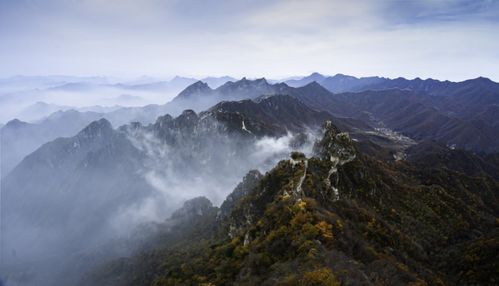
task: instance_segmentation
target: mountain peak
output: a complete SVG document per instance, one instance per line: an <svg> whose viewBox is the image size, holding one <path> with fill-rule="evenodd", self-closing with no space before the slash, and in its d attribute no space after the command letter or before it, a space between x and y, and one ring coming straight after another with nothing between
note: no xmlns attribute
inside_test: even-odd
<svg viewBox="0 0 499 286"><path fill-rule="evenodd" d="M201 216L207 214L211 210L213 206L210 200L203 196L197 197L186 201L181 208L175 211L171 216L172 219L188 220L196 216Z"/></svg>
<svg viewBox="0 0 499 286"><path fill-rule="evenodd" d="M157 117L156 123L169 122L173 120L173 118L170 114L166 114L162 116Z"/></svg>
<svg viewBox="0 0 499 286"><path fill-rule="evenodd" d="M200 81L198 81L194 83L185 88L184 90L180 92L176 98L189 98L195 95L209 94L213 91L208 85L207 83Z"/></svg>
<svg viewBox="0 0 499 286"><path fill-rule="evenodd" d="M484 83L496 83L490 79L489 78L480 76L481 77L478 77L474 79L471 80L479 82Z"/></svg>
<svg viewBox="0 0 499 286"><path fill-rule="evenodd" d="M335 74L337 75L332 76L332 78L337 79L357 79L356 77L352 76L339 73Z"/></svg>
<svg viewBox="0 0 499 286"><path fill-rule="evenodd" d="M197 116L196 112L190 109L186 109L188 110L184 110L180 116L188 117L193 116Z"/></svg>
<svg viewBox="0 0 499 286"><path fill-rule="evenodd" d="M303 86L303 87L314 88L319 88L317 87L323 88L318 82L314 80L314 81L311 82Z"/></svg>
<svg viewBox="0 0 499 286"><path fill-rule="evenodd" d="M325 76L317 72L315 72L306 77L306 79L314 81L320 81L324 79L325 77Z"/></svg>
<svg viewBox="0 0 499 286"><path fill-rule="evenodd" d="M190 126L196 123L199 118L195 111L188 109L189 110L185 110L174 120L178 123L182 125L186 125L186 124Z"/></svg>
<svg viewBox="0 0 499 286"><path fill-rule="evenodd" d="M253 82L258 83L263 82L267 83L266 79L264 78L266 77L259 78L252 80L253 79L249 79L246 77L242 77L241 80L233 82L235 83L240 82Z"/></svg>
<svg viewBox="0 0 499 286"><path fill-rule="evenodd" d="M267 94L275 93L277 87L273 85L269 84L265 78L250 80L246 78L233 82L231 81L227 82L215 90L223 99L232 100L248 99L255 98L262 95Z"/></svg>
<svg viewBox="0 0 499 286"><path fill-rule="evenodd" d="M244 86L256 84L261 84L268 85L268 84L267 80L263 77L258 79L253 80L245 78L244 76L241 80L235 81L234 82L230 81L220 87L239 86Z"/></svg>
<svg viewBox="0 0 499 286"><path fill-rule="evenodd" d="M306 91L308 93L313 92L330 93L327 89L316 81L313 81L301 87L298 87L297 89L302 91Z"/></svg>
<svg viewBox="0 0 499 286"><path fill-rule="evenodd" d="M499 91L499 83L495 82L490 79L486 77L481 76L476 78L463 81L459 83L462 87L464 85L470 87L470 88L477 87L483 88L494 93L498 93Z"/></svg>
<svg viewBox="0 0 499 286"><path fill-rule="evenodd" d="M207 88L207 87L209 88L208 84L202 81L196 81L196 82L189 86L189 87L196 88Z"/></svg>
<svg viewBox="0 0 499 286"><path fill-rule="evenodd" d="M349 137L348 133L340 132L338 128L333 125L331 121L327 121L324 123L323 130L324 134L322 139L314 147L315 152L320 155L324 158L329 158L335 164L342 164L351 161L356 155L356 150L353 142Z"/></svg>
<svg viewBox="0 0 499 286"><path fill-rule="evenodd" d="M111 124L107 119L103 118L92 122L79 132L77 136L80 137L91 138L100 137L104 137L110 135L114 130Z"/></svg>
<svg viewBox="0 0 499 286"><path fill-rule="evenodd" d="M191 91L200 91L211 90L211 89L208 85L208 84L199 80L194 83L188 86L185 90Z"/></svg>
<svg viewBox="0 0 499 286"><path fill-rule="evenodd" d="M220 210L217 217L220 220L230 215L230 213L234 207L241 199L249 194L257 185L263 176L258 170L250 170L244 177L242 181L236 187L231 194L230 193L220 207Z"/></svg>
<svg viewBox="0 0 499 286"><path fill-rule="evenodd" d="M18 128L29 125L29 123L22 121L16 118L16 119L11 120L5 124L5 127L12 128Z"/></svg>
<svg viewBox="0 0 499 286"><path fill-rule="evenodd" d="M263 78L255 79L256 84L257 83L263 83L267 84L268 83L266 79L264 78L266 77L261 77Z"/></svg>
<svg viewBox="0 0 499 286"><path fill-rule="evenodd" d="M229 123L231 130L241 130L247 134L249 130L254 135L260 136L261 135L284 135L290 132L300 132L311 127L315 128L319 126L326 120L331 119L331 115L326 112L319 112L310 108L299 99L293 96L286 94L262 95L252 100L228 101L220 102L207 111Z"/></svg>

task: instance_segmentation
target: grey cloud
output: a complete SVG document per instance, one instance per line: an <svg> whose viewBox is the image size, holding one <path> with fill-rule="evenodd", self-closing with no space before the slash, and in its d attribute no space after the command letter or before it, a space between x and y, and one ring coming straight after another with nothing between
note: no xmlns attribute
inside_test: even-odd
<svg viewBox="0 0 499 286"><path fill-rule="evenodd" d="M421 77L460 80L481 75L499 79L497 72L499 41L493 34L499 28L498 5L495 1L230 1L161 1L157 0L135 1L131 0L115 1L86 0L82 1L38 0L28 1L0 1L0 38L4 44L0 48L0 77L16 74L57 74L133 76L147 74L158 76L172 76L178 74L190 76L220 75L281 77L318 71L329 74L340 72L361 76L366 75ZM443 42L442 37L451 39Z"/></svg>

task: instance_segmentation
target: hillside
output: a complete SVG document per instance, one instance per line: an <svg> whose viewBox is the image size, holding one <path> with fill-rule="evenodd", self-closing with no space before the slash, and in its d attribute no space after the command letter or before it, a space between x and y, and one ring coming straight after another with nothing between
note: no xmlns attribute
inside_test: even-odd
<svg viewBox="0 0 499 286"><path fill-rule="evenodd" d="M372 285L456 285L471 284L490 285L498 282L496 251L499 247L497 217L499 206L497 198L498 181L487 177L473 177L451 169L418 168L407 162L386 164L359 153L347 134L341 133L332 125L327 124L322 140L316 144L314 157L307 157L299 153L293 153L290 159L282 161L264 175L251 172L226 200L219 209L206 202L198 204L199 212L178 211L185 220L175 223L168 219L153 246L129 258L123 258L100 268L86 277L86 282L111 285ZM183 206L192 210L193 202Z"/></svg>

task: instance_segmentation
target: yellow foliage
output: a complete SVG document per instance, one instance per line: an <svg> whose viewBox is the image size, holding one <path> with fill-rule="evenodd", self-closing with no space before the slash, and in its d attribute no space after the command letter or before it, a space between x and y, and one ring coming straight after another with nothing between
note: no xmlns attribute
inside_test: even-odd
<svg viewBox="0 0 499 286"><path fill-rule="evenodd" d="M327 240L329 240L333 239L332 225L324 221L321 221L314 226L318 229L319 229L320 234Z"/></svg>
<svg viewBox="0 0 499 286"><path fill-rule="evenodd" d="M307 204L306 203L306 202L300 199L299 201L298 199L298 206L300 209L301 210L305 210Z"/></svg>
<svg viewBox="0 0 499 286"><path fill-rule="evenodd" d="M303 275L303 277L300 282L301 282L300 285L307 286L338 286L340 285L339 281L337 281L334 275L330 269L326 268L320 268L313 271L307 272Z"/></svg>
<svg viewBox="0 0 499 286"><path fill-rule="evenodd" d="M290 197L290 196L286 191L282 196L282 200L287 201Z"/></svg>

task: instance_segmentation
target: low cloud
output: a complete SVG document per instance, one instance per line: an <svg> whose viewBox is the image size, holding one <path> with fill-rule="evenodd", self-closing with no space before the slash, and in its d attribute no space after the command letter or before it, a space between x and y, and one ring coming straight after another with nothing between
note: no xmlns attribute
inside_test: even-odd
<svg viewBox="0 0 499 286"><path fill-rule="evenodd" d="M264 173L274 166L278 161L289 158L290 153L295 150L303 152L310 156L315 138L311 135L302 139L301 144L297 144L297 135L290 133L279 138L265 137L252 141L242 149L229 139L224 144L219 146L217 150L213 150L213 154L223 154L223 164L219 164L221 159L193 153L194 158L199 155L200 159L186 159L181 154L193 146L183 146L179 148L173 148L160 140L150 132L138 131L130 137L135 146L147 155L146 167L139 171L154 190L153 194L144 198L131 206L125 206L112 220L112 224L118 229L129 231L132 228L142 223L155 222L161 222L185 201L194 197L203 196L207 197L216 205L220 205L226 197L236 186L249 170L256 169Z"/></svg>

